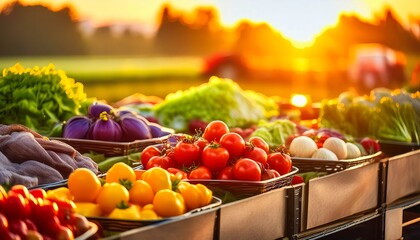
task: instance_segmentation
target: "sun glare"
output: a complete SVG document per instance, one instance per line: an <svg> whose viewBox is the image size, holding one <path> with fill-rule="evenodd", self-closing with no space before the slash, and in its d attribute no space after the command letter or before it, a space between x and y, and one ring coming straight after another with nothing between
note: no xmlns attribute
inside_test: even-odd
<svg viewBox="0 0 420 240"><path fill-rule="evenodd" d="M292 105L296 106L297 107L303 107L307 105L309 101L308 98L308 96L301 94L293 94L291 97L291 101Z"/></svg>
<svg viewBox="0 0 420 240"><path fill-rule="evenodd" d="M410 4L412 0L388 0L383 2L374 0L348 0L344 1L330 0L317 1L305 0L264 0L260 1L246 0L183 0L179 1L153 0L123 0L123 5L119 1L87 0L19 0L24 3L31 4L41 3L47 4L56 9L66 4L74 6L81 19L90 19L95 26L112 22L134 22L156 28L157 16L160 12L160 7L166 3L170 3L173 8L183 11L191 11L200 6L214 7L217 11L222 25L226 27L233 27L241 21L246 20L258 23L267 23L277 30L297 48L303 48L311 46L314 42L317 36L327 29L336 25L341 14L354 14L366 20L372 20L382 11L385 6L391 7L398 12L397 17L418 15L420 10L418 6L414 7Z"/></svg>

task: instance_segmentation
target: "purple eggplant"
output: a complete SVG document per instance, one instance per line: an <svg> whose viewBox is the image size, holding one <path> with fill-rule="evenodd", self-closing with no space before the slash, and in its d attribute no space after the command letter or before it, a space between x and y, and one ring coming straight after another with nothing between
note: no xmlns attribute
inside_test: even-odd
<svg viewBox="0 0 420 240"><path fill-rule="evenodd" d="M148 139L152 138L151 130L150 129L148 123L142 120L138 117L127 114L121 117L119 123L121 127L122 131L122 137L123 141L128 141L126 142L137 140Z"/></svg>
<svg viewBox="0 0 420 240"><path fill-rule="evenodd" d="M156 138L161 137L163 132L162 131L162 126L160 126L160 125L156 123L150 122L148 125L153 138Z"/></svg>
<svg viewBox="0 0 420 240"><path fill-rule="evenodd" d="M91 127L92 123L91 119L85 116L75 116L71 118L65 123L65 124L63 128L63 132L62 136L65 138L86 139L88 136L89 131Z"/></svg>
<svg viewBox="0 0 420 240"><path fill-rule="evenodd" d="M118 142L122 140L122 130L119 124L111 118L110 117L108 113L104 112L102 112L97 120L93 123L92 127L92 131L90 133L90 138L94 140L111 141L113 141Z"/></svg>
<svg viewBox="0 0 420 240"><path fill-rule="evenodd" d="M95 102L89 106L88 111L88 116L95 119L95 120L99 118L101 113L104 112L108 113L109 114L113 114L114 110L115 111L113 107L105 103L101 102Z"/></svg>

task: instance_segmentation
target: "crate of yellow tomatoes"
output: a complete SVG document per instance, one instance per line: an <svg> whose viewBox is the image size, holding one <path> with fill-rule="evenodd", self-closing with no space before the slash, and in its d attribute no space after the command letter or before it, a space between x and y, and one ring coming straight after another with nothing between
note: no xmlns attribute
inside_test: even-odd
<svg viewBox="0 0 420 240"><path fill-rule="evenodd" d="M192 184L184 181L162 168L156 167L146 170L136 170L124 163L120 162L113 165L105 175L99 177L88 169L80 168L74 171L68 178L67 185L55 189L49 190L51 193L63 194L72 199L76 206L76 212L87 217L89 220L98 224L105 230L116 232L120 232L169 220L174 220L184 218L201 211L219 206L221 204L221 200L213 196L212 191L202 184Z"/></svg>

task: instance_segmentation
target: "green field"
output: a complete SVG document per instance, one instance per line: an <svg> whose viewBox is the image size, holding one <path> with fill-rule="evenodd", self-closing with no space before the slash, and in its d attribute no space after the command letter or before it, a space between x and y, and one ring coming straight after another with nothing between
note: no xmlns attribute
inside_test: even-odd
<svg viewBox="0 0 420 240"><path fill-rule="evenodd" d="M58 69L64 70L68 76L83 84L88 96L113 102L135 93L164 97L168 94L207 82L209 78L202 75L203 59L196 57L145 57L111 56L96 57L84 56L68 56L64 57L52 56L50 57L14 57L0 58L0 68L7 68L19 62L23 67L45 66L51 63ZM279 96L283 98L288 98L295 93L311 95L313 101L319 101L325 98L334 98L343 91L347 90L351 87L345 72L332 71L305 72L297 71L289 71L282 74L263 73L255 73L251 76L240 79L233 79L244 89L257 91L270 96ZM420 56L408 56L406 65L407 77L411 76L411 71L419 60ZM327 65L322 69L328 69Z"/></svg>
<svg viewBox="0 0 420 240"><path fill-rule="evenodd" d="M115 81L121 79L146 79L152 77L173 76L171 77L182 76L197 76L202 70L203 60L196 57L138 57L116 56L100 56L96 57L84 56L72 56L60 57L52 56L50 57L16 57L0 58L0 66L2 69L13 65L18 62L25 67L45 66L51 63L55 65L57 69L61 69L65 71L67 75L77 80L86 82L97 81Z"/></svg>

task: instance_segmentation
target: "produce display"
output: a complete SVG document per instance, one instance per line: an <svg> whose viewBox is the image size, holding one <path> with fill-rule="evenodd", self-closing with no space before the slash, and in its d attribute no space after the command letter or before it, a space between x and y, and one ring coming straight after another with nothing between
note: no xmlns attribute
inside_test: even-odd
<svg viewBox="0 0 420 240"><path fill-rule="evenodd" d="M73 200L75 204L75 211L89 218L108 218L126 220L162 220L169 217L179 216L184 214L189 211L206 206L212 201L212 192L206 187L200 184L194 185L184 181L162 168L157 167L146 170L135 170L129 165L122 163L117 163L111 167L104 177L100 178L88 169L82 168L75 170L69 177L67 187L62 187L48 191L54 194L64 196L69 200Z"/></svg>
<svg viewBox="0 0 420 240"><path fill-rule="evenodd" d="M216 77L210 77L209 82L196 87L192 87L184 91L168 94L164 101L154 105L153 109L155 116L161 124L170 128L174 129L178 132L187 132L190 121L197 120L201 120L208 123L214 120L220 120L226 123L230 127L243 127L257 123L260 119L266 119L278 115L278 107L276 102L268 97L256 92L249 90L242 90L237 83L229 79L223 79Z"/></svg>
<svg viewBox="0 0 420 240"><path fill-rule="evenodd" d="M64 71L57 70L53 64L43 67L25 68L19 64L17 64L9 68L3 69L3 74L0 78L0 118L2 124L22 124L46 136L55 135L54 126L60 126L60 123L68 119L73 116L86 113L87 105L94 99L89 99L83 89L83 85L71 78L67 77Z"/></svg>
<svg viewBox="0 0 420 240"><path fill-rule="evenodd" d="M51 65L41 68L26 69L17 64L3 71L0 82L0 239L75 239L97 224L101 232L91 238L103 237L109 225L117 223L131 229L179 217L185 217L213 206L214 202L226 203L292 184L308 183L310 179L340 171L352 166L373 163L382 156L381 141L392 141L420 145L420 92L410 93L401 90L375 89L369 95L361 96L346 92L335 99L322 100L319 119L311 119L312 127L305 127L291 117L279 115L279 105L275 99L250 90L243 90L233 80L212 77L205 84L167 95L164 99L137 93L113 104L89 99L83 91L83 85L66 76L64 72ZM83 153L66 140L77 140L84 148ZM138 142L148 142L133 149L127 146Z"/></svg>
<svg viewBox="0 0 420 240"><path fill-rule="evenodd" d="M0 124L0 184L5 184L10 185L21 184L27 187L33 187L38 185L56 182L67 179L70 174L77 168L87 168L98 174L98 166L93 160L81 154L69 145L59 141L46 139L38 133L22 125L18 124L4 125Z"/></svg>
<svg viewBox="0 0 420 240"><path fill-rule="evenodd" d="M372 90L368 96L360 96L346 92L341 94L338 98L326 100L322 102L320 113L320 126L335 129L340 131L355 138L372 137L381 140L387 140L399 142L413 143L420 144L420 92L410 93L404 91L400 89L390 90L381 88Z"/></svg>
<svg viewBox="0 0 420 240"><path fill-rule="evenodd" d="M75 212L75 206L74 202L68 199L59 198L55 195L51 194L40 188L29 189L22 185L14 185L7 192L0 184L0 239L65 239L70 240L80 236L90 229L91 225L85 217Z"/></svg>
<svg viewBox="0 0 420 240"><path fill-rule="evenodd" d="M283 151L271 151L267 142L262 138L255 136L246 141L238 134L230 131L226 123L222 121L216 120L208 124L201 136L184 135L174 144L168 144L160 146L149 146L142 151L141 161L145 169L149 169L155 167L161 167L179 174L185 178L190 179L209 179L228 180L259 181L278 177L290 172L292 165L291 157Z"/></svg>
<svg viewBox="0 0 420 240"><path fill-rule="evenodd" d="M141 140L161 137L170 134L167 130L157 123L150 122L142 116L132 111L121 111L105 103L99 102L95 102L89 105L87 115L81 115L73 116L64 123L62 137L67 138L86 139L103 141L124 142L129 142L137 140Z"/></svg>

